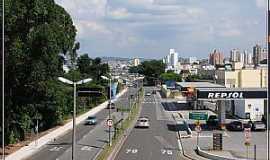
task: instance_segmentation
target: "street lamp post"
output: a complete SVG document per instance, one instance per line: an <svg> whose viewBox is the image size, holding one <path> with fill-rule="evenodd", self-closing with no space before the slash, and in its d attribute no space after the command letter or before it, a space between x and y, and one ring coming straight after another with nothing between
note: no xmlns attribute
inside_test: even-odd
<svg viewBox="0 0 270 160"><path fill-rule="evenodd" d="M109 119L111 119L111 78L109 78L105 76L101 76L102 79L110 81L109 82ZM109 125L109 146L112 146L111 137L111 128Z"/></svg>
<svg viewBox="0 0 270 160"><path fill-rule="evenodd" d="M73 109L73 127L72 144L72 160L75 160L75 152L76 136L76 86L82 84L87 83L93 80L90 78L85 79L75 82L74 82L62 77L58 77L58 80L64 83L68 84L73 85L74 91L73 98L74 96Z"/></svg>

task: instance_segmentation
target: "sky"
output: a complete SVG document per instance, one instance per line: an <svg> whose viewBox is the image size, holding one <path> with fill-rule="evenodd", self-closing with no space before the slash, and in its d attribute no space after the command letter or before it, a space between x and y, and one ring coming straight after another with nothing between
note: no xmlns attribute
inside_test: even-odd
<svg viewBox="0 0 270 160"><path fill-rule="evenodd" d="M72 18L77 30L76 40L81 43L79 52L80 54L87 53L91 57L98 57L107 56L133 58L136 57L161 59L169 53L169 49L173 48L178 52L180 57L193 57L204 58L208 57L209 53L215 49L217 49L227 55L231 49L235 48L241 51L245 49L252 53L252 47L257 43L265 47L266 23L266 0L55 0L55 2L65 8Z"/></svg>

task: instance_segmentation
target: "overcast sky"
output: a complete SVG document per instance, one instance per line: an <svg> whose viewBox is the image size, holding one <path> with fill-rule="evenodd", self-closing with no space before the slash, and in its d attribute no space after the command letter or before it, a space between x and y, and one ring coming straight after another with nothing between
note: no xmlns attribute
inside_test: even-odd
<svg viewBox="0 0 270 160"><path fill-rule="evenodd" d="M56 2L67 10L70 14L77 29L77 35L76 39L81 43L80 53L88 53L90 57L105 56L133 57L154 58L161 58L168 54L170 48L175 48L179 55L183 57L195 56L200 58L207 57L210 52L215 48L228 55L229 51L234 48L238 48L241 50L247 49L251 52L253 46L257 43L264 45L266 37L266 0L56 0Z"/></svg>

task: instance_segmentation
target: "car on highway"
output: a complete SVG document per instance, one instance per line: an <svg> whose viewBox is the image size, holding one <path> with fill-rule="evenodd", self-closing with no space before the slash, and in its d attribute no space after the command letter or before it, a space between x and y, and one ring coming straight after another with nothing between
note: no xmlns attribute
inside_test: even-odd
<svg viewBox="0 0 270 160"><path fill-rule="evenodd" d="M152 93L148 92L144 95L147 96L151 96L151 94Z"/></svg>
<svg viewBox="0 0 270 160"><path fill-rule="evenodd" d="M96 116L88 116L86 120L85 121L85 125L96 125L97 124L97 120Z"/></svg>
<svg viewBox="0 0 270 160"><path fill-rule="evenodd" d="M266 130L266 125L261 121L253 121L252 123L252 127L250 128L254 131L258 131L261 130L262 131Z"/></svg>
<svg viewBox="0 0 270 160"><path fill-rule="evenodd" d="M227 129L231 131L243 131L244 130L244 126L242 122L237 120L235 121L233 121L228 124L227 125Z"/></svg>
<svg viewBox="0 0 270 160"><path fill-rule="evenodd" d="M111 102L111 106L108 102L107 109L115 109L115 103Z"/></svg>
<svg viewBox="0 0 270 160"><path fill-rule="evenodd" d="M207 120L206 123L207 125L213 127L217 127L218 125L218 119L216 115L210 115Z"/></svg>
<svg viewBox="0 0 270 160"><path fill-rule="evenodd" d="M137 123L135 127L138 128L149 128L150 126L150 122L149 118L145 117L139 117L139 120L138 118Z"/></svg>

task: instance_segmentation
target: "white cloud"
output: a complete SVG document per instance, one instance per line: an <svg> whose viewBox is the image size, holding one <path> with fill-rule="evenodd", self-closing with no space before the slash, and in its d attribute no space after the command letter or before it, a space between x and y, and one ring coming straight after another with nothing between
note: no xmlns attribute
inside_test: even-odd
<svg viewBox="0 0 270 160"><path fill-rule="evenodd" d="M114 9L109 9L109 12L108 10L107 15L111 17L113 19L121 19L128 18L129 15L130 17L130 12L129 14L126 8L117 8L119 9L116 9L112 10Z"/></svg>
<svg viewBox="0 0 270 160"><path fill-rule="evenodd" d="M75 24L78 30L78 37L81 38L86 38L90 36L91 35L111 35L112 33L108 28L100 23L99 23L95 21L87 21L82 20L78 21L75 21Z"/></svg>
<svg viewBox="0 0 270 160"><path fill-rule="evenodd" d="M218 33L219 36L226 37L233 37L240 36L241 35L241 31L236 29L228 29L230 30L225 30Z"/></svg>
<svg viewBox="0 0 270 160"><path fill-rule="evenodd" d="M78 31L77 40L82 42L81 47L86 53L88 49L92 52L108 54L112 52L124 53L125 56L128 56L126 52L147 52L149 48L158 48L164 50L175 45L180 48L179 52L191 50L195 48L188 48L188 46L195 46L199 50L209 50L210 46L204 44L213 44L218 43L222 46L228 42L234 42L234 45L243 44L246 42L238 42L233 40L240 39L244 39L245 34L249 32L249 45L253 41L258 41L260 33L264 31L261 27L264 17L259 17L258 11L262 10L254 8L255 5L260 8L265 7L267 0L255 0L251 1L243 0L221 0L217 1L207 0L202 1L200 0L56 0L56 2L65 8L70 14ZM201 46L193 43L203 44ZM93 45L90 49L90 42ZM215 42L217 38L219 42ZM157 51L157 54L162 54Z"/></svg>
<svg viewBox="0 0 270 160"><path fill-rule="evenodd" d="M256 6L259 8L266 8L267 6L267 0L256 0Z"/></svg>

